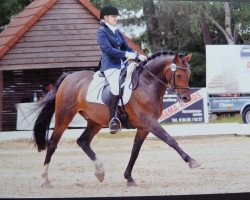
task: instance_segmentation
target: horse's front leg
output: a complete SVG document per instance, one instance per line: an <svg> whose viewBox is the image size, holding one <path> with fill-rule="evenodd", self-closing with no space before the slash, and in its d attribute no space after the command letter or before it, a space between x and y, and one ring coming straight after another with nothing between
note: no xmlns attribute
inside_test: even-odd
<svg viewBox="0 0 250 200"><path fill-rule="evenodd" d="M171 147L175 149L177 151L184 161L188 163L190 168L195 168L201 165L199 163L182 150L174 138L168 134L158 122L159 121L153 120L147 120L148 123L145 123L147 127L148 130L157 137L166 143Z"/></svg>
<svg viewBox="0 0 250 200"><path fill-rule="evenodd" d="M138 129L135 137L133 146L130 159L127 167L125 171L124 176L127 180L127 186L135 186L136 184L133 179L131 175L132 170L135 162L139 154L140 149L143 143L149 132L144 130L145 129Z"/></svg>

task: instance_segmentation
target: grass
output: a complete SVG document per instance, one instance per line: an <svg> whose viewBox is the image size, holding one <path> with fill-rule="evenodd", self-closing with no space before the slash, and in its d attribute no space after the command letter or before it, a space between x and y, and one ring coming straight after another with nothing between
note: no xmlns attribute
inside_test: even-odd
<svg viewBox="0 0 250 200"><path fill-rule="evenodd" d="M218 116L217 119L213 120L210 120L209 123L238 123L242 124L243 123L242 120L241 116L238 114L231 115L227 114L223 114L225 115Z"/></svg>
<svg viewBox="0 0 250 200"><path fill-rule="evenodd" d="M216 115L213 116L213 119L211 119L210 118L209 123L237 123L241 124L243 123L241 115L238 113L235 113L231 114L222 114L218 116ZM172 125L189 124L194 124L196 123L190 122L179 122L181 123L175 122L168 122L166 123L160 123L163 125Z"/></svg>

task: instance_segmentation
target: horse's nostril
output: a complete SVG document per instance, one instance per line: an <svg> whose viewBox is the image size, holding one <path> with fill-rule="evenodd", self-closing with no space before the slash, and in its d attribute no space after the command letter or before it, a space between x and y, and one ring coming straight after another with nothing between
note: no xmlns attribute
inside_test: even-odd
<svg viewBox="0 0 250 200"><path fill-rule="evenodd" d="M182 99L183 101L187 101L187 97L183 96Z"/></svg>
<svg viewBox="0 0 250 200"><path fill-rule="evenodd" d="M192 99L185 96L181 96L183 97L181 98L183 102L187 102L191 100Z"/></svg>

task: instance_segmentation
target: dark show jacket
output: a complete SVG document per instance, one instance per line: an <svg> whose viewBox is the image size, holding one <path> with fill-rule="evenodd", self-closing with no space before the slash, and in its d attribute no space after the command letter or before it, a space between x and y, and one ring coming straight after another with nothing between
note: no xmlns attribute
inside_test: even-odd
<svg viewBox="0 0 250 200"><path fill-rule="evenodd" d="M101 62L100 71L102 72L108 69L121 67L120 66L121 64L121 60L125 61L125 53L126 51L133 52L133 51L128 45L124 37L121 32L117 29L114 34L113 31L103 22L101 22L101 27L98 29L97 34L97 40L99 44L102 51L102 55Z"/></svg>

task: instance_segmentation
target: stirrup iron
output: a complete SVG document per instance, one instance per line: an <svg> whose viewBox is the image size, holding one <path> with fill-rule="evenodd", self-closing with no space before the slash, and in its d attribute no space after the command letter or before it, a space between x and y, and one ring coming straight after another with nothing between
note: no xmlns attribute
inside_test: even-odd
<svg viewBox="0 0 250 200"><path fill-rule="evenodd" d="M109 130L111 134L115 134L117 132L121 131L121 123L119 119L120 118L114 117L110 120L109 125Z"/></svg>

